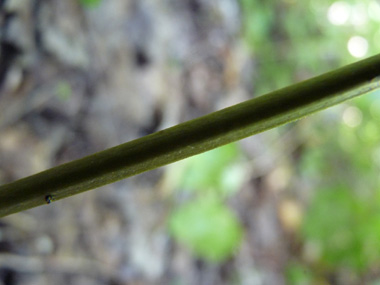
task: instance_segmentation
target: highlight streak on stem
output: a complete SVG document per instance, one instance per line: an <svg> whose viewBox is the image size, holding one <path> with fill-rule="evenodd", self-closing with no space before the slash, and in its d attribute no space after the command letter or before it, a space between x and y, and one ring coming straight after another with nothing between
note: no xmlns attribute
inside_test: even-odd
<svg viewBox="0 0 380 285"><path fill-rule="evenodd" d="M212 149L226 144L301 118L307 115L376 89L380 87L380 55L372 57L282 89L267 94L193 120L85 157L16 181L11 183L0 186L0 217L41 205L46 204L45 197L54 197L54 201L111 183Z"/></svg>

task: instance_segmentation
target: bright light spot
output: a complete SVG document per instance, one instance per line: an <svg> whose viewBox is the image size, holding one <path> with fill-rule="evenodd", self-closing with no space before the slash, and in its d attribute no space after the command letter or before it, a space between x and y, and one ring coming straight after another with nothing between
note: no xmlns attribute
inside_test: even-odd
<svg viewBox="0 0 380 285"><path fill-rule="evenodd" d="M335 2L329 7L327 15L328 19L332 24L337 25L343 25L348 21L350 14L351 10L351 6L347 3L342 1L337 1L339 2Z"/></svg>
<svg viewBox="0 0 380 285"><path fill-rule="evenodd" d="M359 126L362 121L362 112L356 107L353 106L346 108L343 113L343 122L348 126L353 128Z"/></svg>
<svg viewBox="0 0 380 285"><path fill-rule="evenodd" d="M371 1L368 6L368 8L367 12L370 18L375 21L380 22L380 6L378 2L376 1Z"/></svg>
<svg viewBox="0 0 380 285"><path fill-rule="evenodd" d="M354 36L350 38L347 44L347 47L350 54L355 57L358 58L364 57L367 53L368 49L368 42L365 38L358 36Z"/></svg>
<svg viewBox="0 0 380 285"><path fill-rule="evenodd" d="M350 23L355 26L362 26L366 24L368 20L368 16L366 6L363 4L356 4L352 9L352 13L350 19Z"/></svg>

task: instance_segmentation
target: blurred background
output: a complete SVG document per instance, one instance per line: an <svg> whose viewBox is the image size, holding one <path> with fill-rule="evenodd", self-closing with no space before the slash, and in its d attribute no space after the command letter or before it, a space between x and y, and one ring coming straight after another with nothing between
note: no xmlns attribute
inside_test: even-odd
<svg viewBox="0 0 380 285"><path fill-rule="evenodd" d="M375 92L309 117L186 160L57 202L0 219L0 284L174 284L380 284L380 95ZM375 54L380 48L380 2L375 0L265 0L162 0L1 0L0 5L0 185L209 113Z"/></svg>

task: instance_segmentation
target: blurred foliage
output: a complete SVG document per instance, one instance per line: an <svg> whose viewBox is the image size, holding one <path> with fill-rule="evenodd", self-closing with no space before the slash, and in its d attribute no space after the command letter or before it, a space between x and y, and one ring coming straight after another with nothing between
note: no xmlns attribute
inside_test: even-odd
<svg viewBox="0 0 380 285"><path fill-rule="evenodd" d="M242 35L253 56L254 63L257 68L257 76L254 81L254 89L258 95L290 84L348 63L352 61L352 57L346 47L350 38L354 36L364 37L368 42L369 47L367 55L374 54L380 47L380 43L376 39L379 34L378 25L380 17L380 10L378 2L371 0L361 1L363 0L339 1L347 4L347 9L331 9L332 5L338 2L329 0L320 1L314 0L299 1L295 0L285 0L281 1L273 0L266 1L250 0L240 0L243 19ZM330 16L333 11L343 13L339 17L348 17L346 22L336 25L330 24L328 16L330 10Z"/></svg>
<svg viewBox="0 0 380 285"><path fill-rule="evenodd" d="M308 182L313 194L307 209L299 237L304 251L298 256L300 263L290 263L286 271L287 281L291 284L308 284L326 280L333 275L339 279L339 272L345 271L359 279L374 270L380 262L380 182L378 175L380 164L380 92L377 91L337 107L330 109L304 120L297 129L306 139L297 167L301 179ZM380 45L379 37L380 3L374 0L323 1L309 0L304 1L290 0L277 1L240 0L242 15L242 36L251 53L255 74L253 89L257 95L288 85L351 62L356 58L373 55L378 52ZM303 260L308 255L307 263Z"/></svg>
<svg viewBox="0 0 380 285"><path fill-rule="evenodd" d="M237 164L239 154L239 150L236 144L230 144L190 158L175 164L172 168L174 171L171 176L176 178L173 187L177 188L181 193L185 192L191 194L187 202L172 213L169 223L169 228L173 236L192 251L197 256L212 262L221 262L230 257L239 245L242 233L242 229L237 219L228 207L223 203L223 198L227 197L239 189L244 178L244 169Z"/></svg>
<svg viewBox="0 0 380 285"><path fill-rule="evenodd" d="M307 179L316 181L314 187L315 193L304 219L301 236L305 244L305 251L311 247L315 250L312 262L321 274L330 274L345 269L358 278L367 274L380 263L380 188L378 174L380 163L380 134L378 110L380 92L376 91L341 107L336 110L337 115L336 119L342 118L342 122L338 120L331 120L331 124L327 129L325 120L312 119L309 126L315 129L314 137L325 138L317 143L309 140L310 148L306 149L300 163L301 175ZM319 181L314 178L319 177Z"/></svg>
<svg viewBox="0 0 380 285"><path fill-rule="evenodd" d="M285 275L289 284L325 284L333 276L339 279L343 271L359 282L368 274L372 274L380 262L380 182L378 175L380 164L380 92L377 91L303 120L297 129L306 140L296 166L300 179L308 182L312 194L297 238L302 250L286 268ZM266 1L252 0L239 0L242 16L242 38L251 52L255 76L253 83L254 95L260 95L354 61L354 59L375 54L380 48L379 36L380 2L373 0L323 1L271 0ZM199 256L214 261L222 261L230 255L238 244L242 230L234 217L223 204L223 198L238 190L245 172L232 166L240 153L236 146L230 145L190 159L175 170L179 178L175 184L177 188L191 193L188 202L172 214L170 228L174 236ZM372 284L377 284L375 279Z"/></svg>
<svg viewBox="0 0 380 285"><path fill-rule="evenodd" d="M192 252L200 257L212 262L220 262L231 256L232 253L237 249L241 239L242 234L242 230L236 218L233 214L217 197L208 196L201 199L195 199L181 207L172 214L169 224L173 236L192 250Z"/></svg>
<svg viewBox="0 0 380 285"><path fill-rule="evenodd" d="M310 284L312 279L310 272L305 266L295 263L291 263L287 266L286 271L286 278L289 284L296 285L301 285Z"/></svg>
<svg viewBox="0 0 380 285"><path fill-rule="evenodd" d="M101 2L103 0L79 0L82 6L83 5L85 7L93 7L98 6Z"/></svg>
<svg viewBox="0 0 380 285"><path fill-rule="evenodd" d="M182 173L179 177L178 184L177 186L184 190L193 191L202 191L203 194L206 191L222 195L223 196L230 195L238 190L244 177L244 168L235 162L238 162L239 150L237 144L230 144L220 148L212 150L203 154L187 159L185 163L183 164Z"/></svg>
<svg viewBox="0 0 380 285"><path fill-rule="evenodd" d="M374 188L374 195L364 195L361 193L356 193L346 186L338 186L328 189L319 189L316 193L311 206L306 216L303 231L303 238L308 241L309 245L317 250L314 257L320 267L332 270L336 270L338 267L353 269L357 274L371 267L372 264L378 264L380 260L380 193Z"/></svg>

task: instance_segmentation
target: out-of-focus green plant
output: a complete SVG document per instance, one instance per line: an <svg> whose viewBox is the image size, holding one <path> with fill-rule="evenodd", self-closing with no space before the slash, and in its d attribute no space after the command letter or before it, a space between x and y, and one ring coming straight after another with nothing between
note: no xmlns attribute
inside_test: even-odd
<svg viewBox="0 0 380 285"><path fill-rule="evenodd" d="M171 186L177 189L177 195L181 196L187 193L189 197L188 201L184 205L180 205L172 214L169 220L169 228L174 237L181 243L187 247L197 256L213 262L221 262L232 255L239 245L242 233L242 229L236 217L224 203L224 198L232 194L239 189L244 177L244 169L237 164L239 155L239 149L236 144L230 144L220 148L204 153L173 165L170 171L170 176L177 178Z"/></svg>
<svg viewBox="0 0 380 285"><path fill-rule="evenodd" d="M292 285L299 285L312 284L313 279L311 275L311 273L307 267L301 264L295 263L294 262L287 265L285 272L287 283L287 284Z"/></svg>
<svg viewBox="0 0 380 285"><path fill-rule="evenodd" d="M380 92L374 92L373 94L341 105L334 109L310 118L297 129L306 133L300 136L307 138L298 167L301 176L317 192L312 201L304 223L303 241L306 247L311 244L318 245L321 250L317 263L320 267L310 269L307 264L299 266L309 269L313 274L311 280L324 278L324 274L337 274L348 267L352 274L358 276L369 271L379 263L377 257L367 257L369 241L374 238L380 240L376 219L378 218L378 190L380 186L378 175L380 164ZM242 8L243 37L245 42L250 49L257 73L257 79L253 81L253 89L260 93L271 88L286 85L306 75L319 73L324 69L350 62L352 58L377 53L380 49L379 33L380 5L376 0L359 0L341 1L327 0L319 1L315 0L297 1L290 0L278 1L239 0ZM293 267L287 277L290 284L306 284L293 282L296 278L303 279L302 270ZM339 235L346 239L337 246L331 246ZM379 246L373 245L373 251L379 250ZM325 272L321 267L330 267Z"/></svg>
<svg viewBox="0 0 380 285"><path fill-rule="evenodd" d="M85 7L94 7L98 6L101 2L103 0L79 0L82 6L83 5Z"/></svg>
<svg viewBox="0 0 380 285"><path fill-rule="evenodd" d="M232 255L239 246L242 234L242 229L236 218L233 214L222 202L218 197L206 195L200 199L196 199L183 205L172 214L169 220L169 228L174 237L190 249L197 256L212 262L221 262Z"/></svg>
<svg viewBox="0 0 380 285"><path fill-rule="evenodd" d="M314 261L319 267L321 273L326 274L338 271L343 268L350 271L356 276L363 276L380 262L380 185L378 177L378 171L380 164L380 119L378 112L380 104L379 98L380 92L376 91L365 98L355 100L351 103L343 105L335 120L331 120L338 132L333 132L322 128L323 121L311 121L315 129L314 137L324 137L324 140L313 144L313 148L306 151L301 161L301 172L304 177L313 179L316 187L316 192L305 218L303 228L303 236L305 244L305 251L310 246L319 249ZM328 189L318 189L319 186L328 185Z"/></svg>
<svg viewBox="0 0 380 285"><path fill-rule="evenodd" d="M328 68L332 68L352 61L352 50L362 45L367 45L366 55L376 54L380 48L378 27L380 16L379 3L373 0L363 0L341 1L328 0L322 1L314 0L296 1L292 0L276 1L240 0L242 15L242 35L246 44L251 51L257 72L257 76L253 82L253 87L259 94L274 88L280 88L310 75L319 73ZM351 39L351 53L348 47Z"/></svg>
<svg viewBox="0 0 380 285"><path fill-rule="evenodd" d="M360 195L363 193L356 193L347 187L336 187L328 189L321 189L317 191L309 210L305 218L303 229L303 234L308 246L315 249L315 261L319 268L329 271L333 271L342 268L353 271L354 273L359 274L368 270L371 266L380 262L380 202L379 189L372 189L378 195Z"/></svg>
<svg viewBox="0 0 380 285"><path fill-rule="evenodd" d="M237 144L233 143L188 159L173 166L176 172L176 183L175 187L192 192L199 191L203 193L206 191L214 193L223 196L229 195L238 190L244 177L244 167L237 162L240 155L240 150Z"/></svg>

